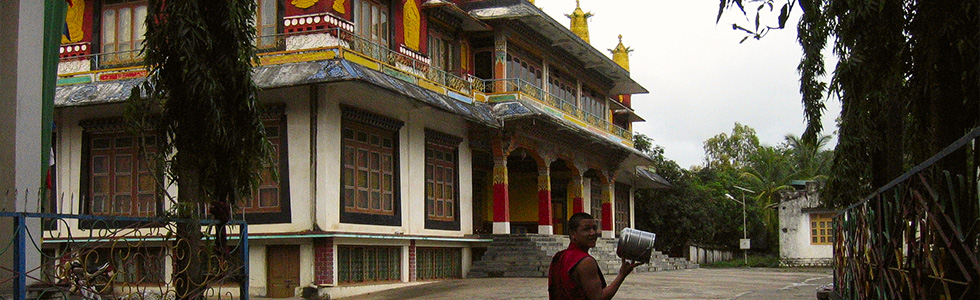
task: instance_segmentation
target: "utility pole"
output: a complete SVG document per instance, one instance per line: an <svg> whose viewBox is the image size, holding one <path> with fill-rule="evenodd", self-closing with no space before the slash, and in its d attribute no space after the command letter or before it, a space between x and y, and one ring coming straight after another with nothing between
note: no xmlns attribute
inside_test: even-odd
<svg viewBox="0 0 980 300"><path fill-rule="evenodd" d="M747 237L747 218L746 211L745 192L756 193L749 189L738 186L733 186L733 187L742 191L742 200L740 201L727 193L724 195L728 198L738 203L742 204L743 222L743 237L740 241L740 249L743 250L743 262L747 267L747 252L750 248L750 241Z"/></svg>

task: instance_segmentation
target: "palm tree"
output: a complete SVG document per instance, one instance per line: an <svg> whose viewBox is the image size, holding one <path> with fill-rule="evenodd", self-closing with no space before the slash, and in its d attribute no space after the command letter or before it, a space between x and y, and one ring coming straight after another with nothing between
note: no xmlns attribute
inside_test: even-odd
<svg viewBox="0 0 980 300"><path fill-rule="evenodd" d="M822 181L828 179L833 157L833 152L829 150L823 150L831 140L832 136L824 135L819 135L812 143L798 136L791 134L785 136L786 141L784 144L790 157L790 161L794 175L793 178L800 180L811 180Z"/></svg>

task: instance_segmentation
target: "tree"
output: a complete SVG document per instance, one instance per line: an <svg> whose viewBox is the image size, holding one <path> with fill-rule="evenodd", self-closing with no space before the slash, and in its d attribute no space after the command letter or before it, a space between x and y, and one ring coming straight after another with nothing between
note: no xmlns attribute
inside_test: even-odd
<svg viewBox="0 0 980 300"><path fill-rule="evenodd" d="M163 136L160 154L166 161L168 175L178 184L178 197L173 214L182 219L199 219L202 206L207 206L213 218L222 224L231 218L232 205L250 194L258 180L260 168L271 160L272 148L265 135L255 94L257 89L252 80L252 62L257 60L253 43L255 36L254 19L256 5L254 0L150 0L148 4L147 28L144 47L144 62L149 71L147 83L135 89L131 98L129 111L135 120L146 120L149 113L159 112L156 134ZM223 227L218 227L218 249L202 249L201 232L198 223L181 223L177 229L175 284L180 299L197 299L203 297L202 254L208 251L223 253ZM149 98L140 99L145 93Z"/></svg>
<svg viewBox="0 0 980 300"><path fill-rule="evenodd" d="M831 169L833 175L822 198L835 206L845 206L858 200L901 174L911 166L923 161L980 124L980 67L980 17L978 1L872 1L720 0L719 17L727 10L737 6L744 15L746 6L760 4L755 12L756 25L760 14L774 13L775 2L782 3L777 21L783 23L798 3L802 11L798 31L803 53L800 65L802 101L808 129L800 139L814 143L822 126L819 122L823 109L825 87L838 96L843 103L839 127L839 139ZM821 51L826 45L828 35L835 37L833 48L839 60L829 86L817 79L824 73ZM952 158L945 161L945 168L957 174L966 174L966 165L970 159L965 150L954 153ZM783 26L745 26L736 24L732 27L745 32L760 39L769 29ZM977 203L963 203L972 207Z"/></svg>
<svg viewBox="0 0 980 300"><path fill-rule="evenodd" d="M718 167L738 169L745 167L745 164L759 147L759 141L754 129L736 122L730 136L723 133L721 133L709 139L704 142L704 149L706 154L705 161L707 167Z"/></svg>
<svg viewBox="0 0 980 300"><path fill-rule="evenodd" d="M805 139L795 135L790 134L785 136L784 148L789 157L793 175L792 177L798 180L809 180L824 181L829 179L830 169L833 159L833 151L823 150L831 140L831 136L819 135L813 141Z"/></svg>

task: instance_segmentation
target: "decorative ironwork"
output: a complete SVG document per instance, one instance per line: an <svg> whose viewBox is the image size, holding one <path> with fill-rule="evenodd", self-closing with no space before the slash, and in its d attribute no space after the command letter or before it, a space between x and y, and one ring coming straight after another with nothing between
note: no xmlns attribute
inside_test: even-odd
<svg viewBox="0 0 980 300"><path fill-rule="evenodd" d="M186 255L177 250L177 245L188 243L177 237L176 230L181 224L200 223L202 232L201 248L194 254L199 258L202 275L201 281L192 283L196 288L189 292L211 299L248 299L248 226L242 221L232 221L225 225L230 240L234 241L221 250L215 238L217 222L208 220L198 221L168 218L147 218L8 212L0 212L0 222L17 225L5 229L5 234L11 234L15 237L0 246L0 257L14 257L13 268L0 267L0 284L12 286L13 294L0 293L0 299L180 299L176 288L177 279L173 274L176 270L167 271L169 266ZM35 253L40 256L40 266L28 266L25 258ZM80 228L79 223L91 223L91 229ZM38 223L54 223L42 230Z"/></svg>
<svg viewBox="0 0 980 300"><path fill-rule="evenodd" d="M845 299L980 299L980 263L978 257L980 229L980 200L978 194L976 146L980 145L980 128L977 128L930 159L892 182L862 201L849 207L834 217L834 263L835 291ZM946 157L957 151L974 155L973 159L952 161Z"/></svg>

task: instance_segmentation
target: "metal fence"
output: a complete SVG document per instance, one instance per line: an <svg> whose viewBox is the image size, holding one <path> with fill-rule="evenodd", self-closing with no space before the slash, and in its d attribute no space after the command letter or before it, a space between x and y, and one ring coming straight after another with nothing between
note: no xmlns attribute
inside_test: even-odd
<svg viewBox="0 0 980 300"><path fill-rule="evenodd" d="M232 221L225 225L228 243L224 244L216 239L219 226L215 221L166 218L144 218L12 212L0 212L0 222L11 225L0 226L4 237L13 236L8 240L0 241L0 256L5 258L0 267L0 299L166 299L185 298L178 293L177 285L184 279L174 275L179 261L190 255L196 255L201 276L191 283L188 294L197 295L211 299L248 299L248 227L244 221ZM203 237L194 252L186 252L188 241L178 238L177 229L182 225L198 223Z"/></svg>
<svg viewBox="0 0 980 300"><path fill-rule="evenodd" d="M980 264L978 258L980 223L980 202L977 178L978 172L977 147L980 142L980 128L977 128L933 157L893 181L862 201L847 208L834 218L834 291L844 299L980 299Z"/></svg>

